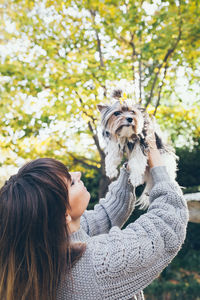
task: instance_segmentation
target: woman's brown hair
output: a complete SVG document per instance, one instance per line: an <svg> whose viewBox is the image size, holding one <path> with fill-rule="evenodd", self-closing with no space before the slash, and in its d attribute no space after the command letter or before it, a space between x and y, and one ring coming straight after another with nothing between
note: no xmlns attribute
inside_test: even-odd
<svg viewBox="0 0 200 300"><path fill-rule="evenodd" d="M0 300L56 300L56 290L63 274L67 274L74 262L81 256L85 249L85 245L71 245L69 232L66 222L66 211L69 207L68 194L67 186L64 179L71 180L71 177L66 167L60 162L56 160L48 158L41 158L30 162L21 168L18 173L10 178L0 190Z"/></svg>

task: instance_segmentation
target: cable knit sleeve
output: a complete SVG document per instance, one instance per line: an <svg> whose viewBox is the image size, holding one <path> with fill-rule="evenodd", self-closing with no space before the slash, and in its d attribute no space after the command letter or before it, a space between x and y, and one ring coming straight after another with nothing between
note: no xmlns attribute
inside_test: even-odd
<svg viewBox="0 0 200 300"><path fill-rule="evenodd" d="M89 211L85 211L81 218L81 226L86 232L90 236L92 236L103 233L107 233L111 227L116 226L121 228L128 218L132 212L134 208L135 196L134 198L132 192L132 187L128 180L129 174L124 167L120 169L120 174L117 180L109 185L109 189L106 195L105 199L100 199L99 204L95 205L94 210Z"/></svg>
<svg viewBox="0 0 200 300"><path fill-rule="evenodd" d="M92 238L89 247L92 255L92 259L97 281L103 297L103 299L129 299L152 282L171 261L176 255L185 239L186 231L186 227L188 220L188 212L185 200L183 199L181 191L178 185L170 180L165 167L154 167L151 172L154 182L153 188L150 194L150 205L148 211L134 222L122 230L116 227L112 228L109 233Z"/></svg>

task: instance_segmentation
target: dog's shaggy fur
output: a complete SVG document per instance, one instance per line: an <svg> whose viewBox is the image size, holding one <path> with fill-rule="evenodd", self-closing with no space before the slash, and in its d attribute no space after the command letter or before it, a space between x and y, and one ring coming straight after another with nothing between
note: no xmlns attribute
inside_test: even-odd
<svg viewBox="0 0 200 300"><path fill-rule="evenodd" d="M128 163L130 171L130 180L134 187L136 187L146 182L146 185L141 197L136 201L142 208L146 208L149 202L148 199L149 192L152 187L152 180L148 166L148 152L149 150L147 140L148 128L152 122L149 116L139 104L130 104L125 101L121 102L118 100L110 105L98 105L98 108L101 113L103 132L103 136L106 143L106 156L105 160L106 168L106 173L108 177L113 178L117 176L118 172L117 168L125 156L128 160ZM159 134L155 131L156 143L168 172L172 179L175 179L176 175L176 156L172 148L164 144ZM121 95L121 91L114 91L114 97L120 99Z"/></svg>

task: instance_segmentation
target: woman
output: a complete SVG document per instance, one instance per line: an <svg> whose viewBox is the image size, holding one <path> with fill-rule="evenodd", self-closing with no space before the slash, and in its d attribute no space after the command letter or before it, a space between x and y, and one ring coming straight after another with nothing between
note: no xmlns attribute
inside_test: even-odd
<svg viewBox="0 0 200 300"><path fill-rule="evenodd" d="M109 191L105 199L101 199L99 204L95 206L94 211L85 211L91 196L81 182L81 172L69 173L63 164L55 160L47 158L35 160L22 167L16 175L11 177L0 190L0 300L64 300L75 299L79 300L90 299L143 299L142 289L151 283L170 262L178 252L184 240L188 218L187 208L178 185L170 180L161 159L154 140L150 142L149 163L154 183L150 196L150 205L147 213L142 216L123 230L120 229L127 220L134 208L134 199L128 179L129 174L124 166L121 170L119 178L109 186Z"/></svg>

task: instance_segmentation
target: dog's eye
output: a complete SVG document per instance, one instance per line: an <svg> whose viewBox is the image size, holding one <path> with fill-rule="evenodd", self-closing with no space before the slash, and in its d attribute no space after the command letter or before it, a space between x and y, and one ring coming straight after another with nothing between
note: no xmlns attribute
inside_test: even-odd
<svg viewBox="0 0 200 300"><path fill-rule="evenodd" d="M118 111L114 112L115 117L116 116L118 116L122 113L119 111Z"/></svg>
<svg viewBox="0 0 200 300"><path fill-rule="evenodd" d="M110 134L107 130L105 133L106 137L109 137L110 135Z"/></svg>
<svg viewBox="0 0 200 300"><path fill-rule="evenodd" d="M131 111L131 113L135 114L135 111Z"/></svg>

